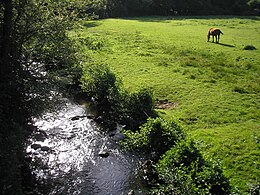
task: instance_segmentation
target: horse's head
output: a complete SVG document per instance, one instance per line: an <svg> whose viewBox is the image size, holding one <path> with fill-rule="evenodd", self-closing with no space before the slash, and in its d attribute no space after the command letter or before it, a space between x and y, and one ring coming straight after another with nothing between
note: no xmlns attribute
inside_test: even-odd
<svg viewBox="0 0 260 195"><path fill-rule="evenodd" d="M210 39L210 35L212 35L212 32L213 28L210 28L208 31L208 36L207 34L208 41L208 43Z"/></svg>
<svg viewBox="0 0 260 195"><path fill-rule="evenodd" d="M209 43L210 37L210 30L209 30L207 35L208 41Z"/></svg>

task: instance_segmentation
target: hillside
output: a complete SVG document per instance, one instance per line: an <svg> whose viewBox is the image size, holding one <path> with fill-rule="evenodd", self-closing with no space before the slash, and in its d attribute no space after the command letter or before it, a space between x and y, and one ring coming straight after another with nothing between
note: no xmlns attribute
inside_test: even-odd
<svg viewBox="0 0 260 195"><path fill-rule="evenodd" d="M260 69L259 65L260 59L260 24L259 17L250 18L226 17L192 17L186 18L182 17L172 18L153 17L137 18L111 19L84 22L81 28L76 32L71 32L71 36L79 40L89 61L96 64L108 64L113 72L120 78L127 89L133 91L145 86L153 89L155 98L172 106L158 107L157 111L162 118L174 118L179 121L191 137L195 139L205 155L209 156L221 162L226 176L230 179L232 185L242 193L246 192L251 184L259 184L260 168L259 157L260 117L260 95ZM210 27L219 27L224 34L220 38L220 44L207 42L207 32ZM254 46L256 50L246 50L245 46Z"/></svg>

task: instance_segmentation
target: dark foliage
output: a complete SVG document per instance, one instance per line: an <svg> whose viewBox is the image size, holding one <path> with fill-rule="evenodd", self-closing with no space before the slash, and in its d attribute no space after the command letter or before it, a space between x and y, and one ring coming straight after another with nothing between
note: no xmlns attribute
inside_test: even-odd
<svg viewBox="0 0 260 195"><path fill-rule="evenodd" d="M186 140L182 140L174 147L170 150L166 152L156 166L156 170L159 176L159 180L160 184L159 187L153 190L153 194L218 194L230 194L231 190L228 179L224 176L221 169L219 165L209 159L203 158L200 152L193 142Z"/></svg>
<svg viewBox="0 0 260 195"><path fill-rule="evenodd" d="M142 124L146 123L148 117L156 117L156 113L153 109L154 105L152 90L147 88L142 88L138 91L133 93L126 93L128 92L121 93L121 97L122 105L120 112L120 124L125 125L125 129L137 130Z"/></svg>
<svg viewBox="0 0 260 195"><path fill-rule="evenodd" d="M255 184L251 186L250 190L250 194L253 195L259 195L260 193L260 184L258 183L259 184Z"/></svg>
<svg viewBox="0 0 260 195"><path fill-rule="evenodd" d="M187 139L184 134L180 126L174 122L170 122L157 118L155 119L148 119L147 123L141 126L140 130L136 132L126 131L124 133L126 137L121 143L125 149L144 155L148 160L143 164L142 171L143 178L147 181L148 187L151 191L151 194L160 194L164 195L171 194L230 194L231 190L228 179L224 176L220 167L217 163L209 159L204 158L194 142Z"/></svg>
<svg viewBox="0 0 260 195"><path fill-rule="evenodd" d="M252 45L247 45L242 49L247 50L256 50L256 48Z"/></svg>
<svg viewBox="0 0 260 195"><path fill-rule="evenodd" d="M96 108L98 121L102 122L107 129L114 130L117 123L124 125L128 128L134 130L146 121L148 117L154 117L155 113L153 109L153 101L152 94L151 90L144 88L137 92L133 93L129 93L125 91L121 83L116 78L115 74L111 71L107 65L99 64L101 65L90 65L85 68L84 73L81 79L81 87L88 97L92 98L94 104Z"/></svg>
<svg viewBox="0 0 260 195"><path fill-rule="evenodd" d="M255 0L220 0L216 1L206 0L110 0L104 1L101 0L98 2L102 2L102 9L99 7L93 7L92 11L97 14L102 18L113 17L124 17L135 16L158 15L166 16L187 15L220 15L224 14L231 15L245 15L259 14L259 1Z"/></svg>
<svg viewBox="0 0 260 195"><path fill-rule="evenodd" d="M66 9L72 6L76 2L65 2L49 1L49 3L39 0L33 0L29 1L23 0L4 0L0 2L0 103L0 120L1 124L0 135L0 194L23 194L25 181L23 172L24 168L24 145L26 138L31 131L29 125L31 116L36 114L47 106L46 102L49 102L51 93L56 86L64 86L73 82L73 78L78 72L72 67L77 63L77 59L75 55L76 50L72 43L67 36L66 32L71 26L75 18L74 15L76 10Z"/></svg>
<svg viewBox="0 0 260 195"><path fill-rule="evenodd" d="M155 161L159 159L162 154L163 154L172 147L180 140L185 138L184 134L182 131L180 126L176 123L172 121L170 122L164 120L160 118L153 119L149 118L147 122L143 124L137 132L127 131L123 132L126 136L125 140L122 143L125 148L132 151L136 151L146 156Z"/></svg>

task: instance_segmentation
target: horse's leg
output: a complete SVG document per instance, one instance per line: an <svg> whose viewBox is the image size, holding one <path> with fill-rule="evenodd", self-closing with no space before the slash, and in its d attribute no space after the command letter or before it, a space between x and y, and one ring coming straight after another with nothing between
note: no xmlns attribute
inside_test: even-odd
<svg viewBox="0 0 260 195"><path fill-rule="evenodd" d="M213 40L212 41L214 44L214 39L215 35L212 35Z"/></svg>

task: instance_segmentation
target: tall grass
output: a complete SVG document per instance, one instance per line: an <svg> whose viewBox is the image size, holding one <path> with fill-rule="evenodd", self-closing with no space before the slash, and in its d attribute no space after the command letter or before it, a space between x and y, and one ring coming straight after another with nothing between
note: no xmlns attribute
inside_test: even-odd
<svg viewBox="0 0 260 195"><path fill-rule="evenodd" d="M179 119L189 135L195 139L203 150L206 155L221 160L225 175L231 179L231 183L242 193L248 192L249 185L259 183L260 174L259 169L260 165L259 161L260 153L259 146L260 128L260 108L260 76L260 69L259 65L260 59L260 24L259 17L247 18L223 17L215 17L163 18L157 17L114 19L84 22L81 28L70 34L77 40L81 40L84 52L90 61L99 64L108 64L113 72L121 79L125 87L130 91L134 91L142 86L146 86L153 89L156 98L160 100L167 100L175 105L173 109L158 109L157 111L161 117ZM215 44L208 42L206 36L209 27L219 27L224 34L220 39L220 44ZM246 45L253 45L257 50L243 50Z"/></svg>

